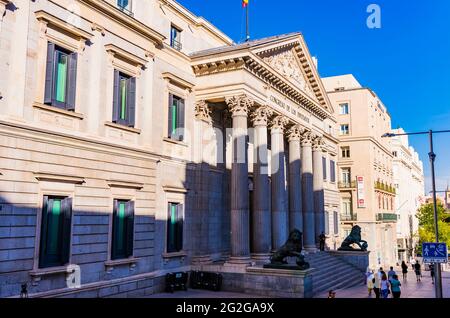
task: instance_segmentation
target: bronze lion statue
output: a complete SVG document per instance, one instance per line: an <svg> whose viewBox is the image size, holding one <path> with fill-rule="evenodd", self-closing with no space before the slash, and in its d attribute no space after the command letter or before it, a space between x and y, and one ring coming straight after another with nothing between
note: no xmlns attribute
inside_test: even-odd
<svg viewBox="0 0 450 318"><path fill-rule="evenodd" d="M304 260L304 256L301 254L302 250L302 232L296 229L295 229L290 232L289 237L286 243L276 251L272 256L270 260L272 265L283 265L288 264L285 258L292 256L297 258L296 262L299 269L305 269L309 268L309 264Z"/></svg>
<svg viewBox="0 0 450 318"><path fill-rule="evenodd" d="M351 246L354 244L358 245L361 251L367 251L368 246L367 242L361 239L361 229L362 228L357 225L356 225L352 228L351 232L346 239L342 242L341 247L337 250L342 250L347 251L358 250L354 248Z"/></svg>

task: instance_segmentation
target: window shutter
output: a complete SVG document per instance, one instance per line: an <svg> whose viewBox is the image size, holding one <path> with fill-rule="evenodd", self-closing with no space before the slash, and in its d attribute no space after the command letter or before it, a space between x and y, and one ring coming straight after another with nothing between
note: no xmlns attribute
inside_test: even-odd
<svg viewBox="0 0 450 318"><path fill-rule="evenodd" d="M69 68L68 75L67 96L67 100L66 109L69 110L74 111L75 109L76 95L76 91L77 69L77 53L73 53L69 55Z"/></svg>
<svg viewBox="0 0 450 318"><path fill-rule="evenodd" d="M171 239L171 235L173 230L171 226L172 221L171 216L171 203L168 203L167 214L168 212L167 225L167 252L169 253L174 251L175 249L174 243Z"/></svg>
<svg viewBox="0 0 450 318"><path fill-rule="evenodd" d="M63 264L68 264L70 256L71 240L71 227L72 205L72 198L67 198L61 201L61 205L63 217L62 241L61 248L62 246L62 260L61 258Z"/></svg>
<svg viewBox="0 0 450 318"><path fill-rule="evenodd" d="M119 121L119 103L120 83L120 77L119 72L118 70L114 70L114 83L113 102L113 112L112 121L116 123Z"/></svg>
<svg viewBox="0 0 450 318"><path fill-rule="evenodd" d="M168 137L171 138L172 138L172 120L173 112L172 108L173 102L173 95L171 94L169 94L169 98L168 115Z"/></svg>
<svg viewBox="0 0 450 318"><path fill-rule="evenodd" d="M136 99L136 78L133 77L128 80L128 92L127 101L128 119L127 117L129 127L134 127L135 125Z"/></svg>
<svg viewBox="0 0 450 318"><path fill-rule="evenodd" d="M178 108L178 118L177 129L179 130L178 135L178 139L181 141L183 141L184 137L185 119L185 103L184 99L180 99L179 101Z"/></svg>
<svg viewBox="0 0 450 318"><path fill-rule="evenodd" d="M48 201L48 196L44 196L43 201L42 215L41 222L40 246L39 257L39 267L42 268L46 266L46 256L45 258L47 247L47 243L48 221L48 217L49 211L48 211L50 206Z"/></svg>
<svg viewBox="0 0 450 318"><path fill-rule="evenodd" d="M134 205L135 207L134 201L130 201L126 203L125 214L126 212L126 256L129 257L133 255L134 232Z"/></svg>
<svg viewBox="0 0 450 318"><path fill-rule="evenodd" d="M183 248L183 206L182 204L178 204L177 207L177 217L176 236L176 249L177 251L181 251Z"/></svg>
<svg viewBox="0 0 450 318"><path fill-rule="evenodd" d="M114 199L113 204L113 222L112 235L111 254L111 259L113 259L113 260L117 258L117 243L116 241L118 236L117 233L117 229L118 209L118 200Z"/></svg>
<svg viewBox="0 0 450 318"><path fill-rule="evenodd" d="M54 68L55 48L55 44L51 43L48 43L47 54L46 68L45 89L44 103L47 104L52 104L52 100L54 87Z"/></svg>
<svg viewBox="0 0 450 318"><path fill-rule="evenodd" d="M326 180L327 180L327 171L326 158L324 157L322 157L322 163L323 175L323 179Z"/></svg>

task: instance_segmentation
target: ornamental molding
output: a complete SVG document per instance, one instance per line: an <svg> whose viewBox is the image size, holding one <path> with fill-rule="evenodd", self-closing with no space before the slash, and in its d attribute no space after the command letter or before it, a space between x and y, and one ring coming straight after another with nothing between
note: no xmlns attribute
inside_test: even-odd
<svg viewBox="0 0 450 318"><path fill-rule="evenodd" d="M254 127L255 126L267 126L268 124L269 118L273 115L273 111L270 107L266 106L262 106L257 108L251 113L251 121Z"/></svg>
<svg viewBox="0 0 450 318"><path fill-rule="evenodd" d="M310 131L305 131L301 136L301 145L303 146L307 146L311 147L313 142L314 136Z"/></svg>
<svg viewBox="0 0 450 318"><path fill-rule="evenodd" d="M289 123L289 119L286 117L282 115L275 116L277 117L272 118L270 125L271 130L279 130L284 131L284 130Z"/></svg>
<svg viewBox="0 0 450 318"><path fill-rule="evenodd" d="M211 110L207 102L203 100L199 101L197 101L195 107L195 116L197 120L203 120L201 121L211 122Z"/></svg>
<svg viewBox="0 0 450 318"><path fill-rule="evenodd" d="M315 94L307 82L304 74L299 65L297 58L292 50L287 50L280 53L273 55L268 56L263 58L264 61L286 78L293 81L297 86L311 98L318 102Z"/></svg>
<svg viewBox="0 0 450 318"><path fill-rule="evenodd" d="M228 97L225 100L232 115L232 117L239 116L248 116L250 109L254 104L254 100L246 95L246 94L236 96Z"/></svg>
<svg viewBox="0 0 450 318"><path fill-rule="evenodd" d="M325 152L325 140L320 136L316 136L313 140L313 151L321 151Z"/></svg>
<svg viewBox="0 0 450 318"><path fill-rule="evenodd" d="M305 132L305 129L299 125L295 125L290 128L287 133L288 140L289 142L294 141L300 141L301 139L302 134Z"/></svg>

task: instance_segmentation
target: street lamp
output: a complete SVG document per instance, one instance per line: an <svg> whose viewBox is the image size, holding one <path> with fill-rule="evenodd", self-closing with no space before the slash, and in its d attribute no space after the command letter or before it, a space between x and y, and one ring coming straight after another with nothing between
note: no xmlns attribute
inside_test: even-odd
<svg viewBox="0 0 450 318"><path fill-rule="evenodd" d="M433 140L433 134L442 133L450 133L450 130L436 131L430 130L426 132L400 133L397 134L393 133L387 133L381 136L384 138L391 138L396 136L415 135L422 135L427 134L429 137L429 144L430 148L429 157L431 166L432 184L433 199L434 211L434 217L435 229L436 243L439 243L438 228L437 198L436 192L435 175L435 171L434 162L435 164L436 154L434 153ZM441 265L437 264L435 273L436 279L435 290L436 298L442 298L442 284Z"/></svg>

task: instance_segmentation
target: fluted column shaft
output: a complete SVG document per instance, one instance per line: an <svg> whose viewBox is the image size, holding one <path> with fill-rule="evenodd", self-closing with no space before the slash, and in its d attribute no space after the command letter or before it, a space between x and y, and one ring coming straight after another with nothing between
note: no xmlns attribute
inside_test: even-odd
<svg viewBox="0 0 450 318"><path fill-rule="evenodd" d="M302 195L303 211L303 234L304 242L303 242L305 250L316 250L315 241L315 227L314 204L313 179L312 145L312 136L309 132L302 135L301 163L302 169L302 189L303 197Z"/></svg>
<svg viewBox="0 0 450 318"><path fill-rule="evenodd" d="M248 137L247 120L248 114L252 101L244 95L242 96L235 96L226 100L232 115L232 141L233 145L232 152L231 193L231 263L246 263L250 260L249 213L249 199L248 176L248 165L247 142Z"/></svg>
<svg viewBox="0 0 450 318"><path fill-rule="evenodd" d="M313 148L313 181L314 201L315 223L315 241L317 246L319 246L319 235L325 230L324 209L324 200L323 177L322 150L323 142L321 138L317 138L314 143Z"/></svg>
<svg viewBox="0 0 450 318"><path fill-rule="evenodd" d="M288 184L289 192L289 231L296 229L303 231L302 199L301 169L301 160L300 129L297 127L292 127L288 133L289 147L289 186Z"/></svg>
<svg viewBox="0 0 450 318"><path fill-rule="evenodd" d="M271 209L272 211L272 249L279 249L286 241L288 237L288 195L286 187L285 168L284 132L284 127L287 122L286 118L279 116L273 119L271 127L271 149L272 153L271 170L272 170L271 177L272 203Z"/></svg>
<svg viewBox="0 0 450 318"><path fill-rule="evenodd" d="M267 128L268 118L271 114L270 108L265 107L260 107L251 115L254 128L254 174L253 181L254 185L253 200L252 223L252 258L257 258L266 259L270 253L272 245L271 224L271 212L269 172L268 157L268 149L267 145L268 141L267 134L268 126Z"/></svg>

